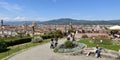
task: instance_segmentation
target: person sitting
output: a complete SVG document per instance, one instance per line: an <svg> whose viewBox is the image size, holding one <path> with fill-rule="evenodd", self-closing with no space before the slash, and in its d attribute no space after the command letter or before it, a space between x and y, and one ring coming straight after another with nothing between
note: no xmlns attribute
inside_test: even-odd
<svg viewBox="0 0 120 60"><path fill-rule="evenodd" d="M50 48L54 49L52 48L54 48L54 43L52 38L51 40L50 44L51 42Z"/></svg>
<svg viewBox="0 0 120 60"><path fill-rule="evenodd" d="M58 44L58 38L56 38L55 41L55 46L54 46L55 48Z"/></svg>

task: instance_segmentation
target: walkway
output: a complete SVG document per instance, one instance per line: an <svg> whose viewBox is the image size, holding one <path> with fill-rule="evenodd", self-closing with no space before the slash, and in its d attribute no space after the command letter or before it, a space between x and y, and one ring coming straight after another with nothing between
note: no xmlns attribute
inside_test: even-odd
<svg viewBox="0 0 120 60"><path fill-rule="evenodd" d="M87 57L82 55L83 56L68 56L54 53L52 49L49 48L50 44L51 43L47 43L47 44L37 46L33 48L23 52L14 56L7 60L113 60L109 58L102 58L90 57L92 56ZM59 43L63 43L65 40L64 38L63 40L59 40Z"/></svg>

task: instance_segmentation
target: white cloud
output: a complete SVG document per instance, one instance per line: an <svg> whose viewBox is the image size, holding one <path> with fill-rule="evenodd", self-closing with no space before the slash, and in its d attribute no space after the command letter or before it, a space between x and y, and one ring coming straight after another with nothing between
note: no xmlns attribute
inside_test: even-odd
<svg viewBox="0 0 120 60"><path fill-rule="evenodd" d="M48 19L37 17L38 18L34 17L30 17L20 16L13 17L7 16L0 16L0 21L2 19L6 21L47 21Z"/></svg>
<svg viewBox="0 0 120 60"><path fill-rule="evenodd" d="M7 20L11 20L12 18L11 17L1 16L0 19Z"/></svg>
<svg viewBox="0 0 120 60"><path fill-rule="evenodd" d="M24 21L28 19L25 17L18 16L12 19L15 20Z"/></svg>
<svg viewBox="0 0 120 60"><path fill-rule="evenodd" d="M11 4L7 2L3 1L0 1L0 7L12 12L22 10L22 7L17 4Z"/></svg>
<svg viewBox="0 0 120 60"><path fill-rule="evenodd" d="M0 14L0 21L2 19L6 21L46 21L50 19L47 18L37 17L25 16L9 16L2 14Z"/></svg>
<svg viewBox="0 0 120 60"><path fill-rule="evenodd" d="M18 16L16 17L12 17L4 16L0 16L0 21L2 19L8 21L24 21L28 20L27 17Z"/></svg>

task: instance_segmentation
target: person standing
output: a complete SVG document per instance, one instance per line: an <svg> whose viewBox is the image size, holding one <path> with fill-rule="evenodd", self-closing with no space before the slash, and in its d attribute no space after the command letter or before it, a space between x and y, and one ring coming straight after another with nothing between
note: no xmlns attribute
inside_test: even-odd
<svg viewBox="0 0 120 60"><path fill-rule="evenodd" d="M72 41L75 41L75 36L73 36L72 39Z"/></svg>
<svg viewBox="0 0 120 60"><path fill-rule="evenodd" d="M96 56L97 58L101 58L101 52L102 48L101 47L100 48L98 44L96 47Z"/></svg>
<svg viewBox="0 0 120 60"><path fill-rule="evenodd" d="M97 58L99 58L100 57L101 59L101 52L102 48L100 47L98 47L98 54Z"/></svg>

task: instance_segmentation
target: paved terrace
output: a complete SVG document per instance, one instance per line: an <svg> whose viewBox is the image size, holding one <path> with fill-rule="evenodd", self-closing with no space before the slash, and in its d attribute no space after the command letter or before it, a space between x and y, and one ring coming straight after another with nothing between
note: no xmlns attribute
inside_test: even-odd
<svg viewBox="0 0 120 60"><path fill-rule="evenodd" d="M114 60L110 58L98 58L90 56L88 57L83 55L81 56L73 56L63 55L56 53L55 53L52 51L54 50L49 48L50 44L51 43L46 43L48 44L40 45L25 51L10 58L7 60ZM65 40L64 38L63 40L59 40L59 43L63 43Z"/></svg>

